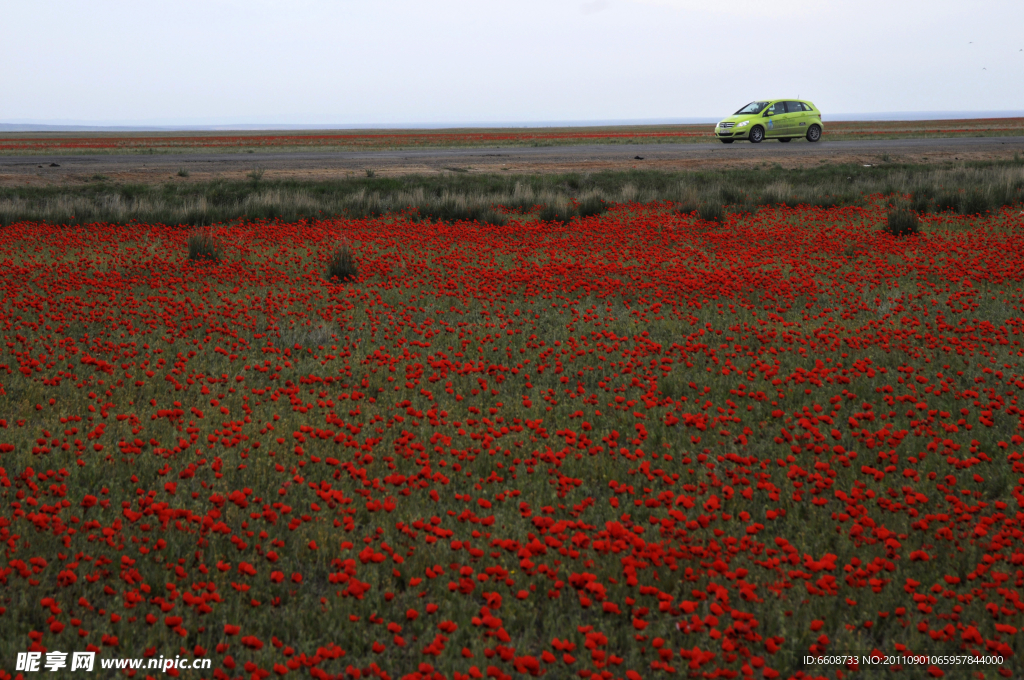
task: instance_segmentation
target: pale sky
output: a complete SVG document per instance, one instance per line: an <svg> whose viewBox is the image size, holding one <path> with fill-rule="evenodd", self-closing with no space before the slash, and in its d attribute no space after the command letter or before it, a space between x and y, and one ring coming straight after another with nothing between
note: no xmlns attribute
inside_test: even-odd
<svg viewBox="0 0 1024 680"><path fill-rule="evenodd" d="M1024 0L497 0L239 0L111 1L0 0L0 122L70 122L96 124L367 124L568 121L724 117L755 98L798 97L815 102L825 114L918 111L1024 111Z"/></svg>

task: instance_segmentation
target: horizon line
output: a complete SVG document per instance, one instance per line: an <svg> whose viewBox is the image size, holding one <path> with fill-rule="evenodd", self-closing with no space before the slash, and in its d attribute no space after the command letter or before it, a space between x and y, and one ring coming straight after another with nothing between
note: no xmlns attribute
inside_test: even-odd
<svg viewBox="0 0 1024 680"><path fill-rule="evenodd" d="M151 123L67 120L14 119L0 120L0 132L147 131L161 132L180 131L345 130L429 130L479 128L505 128L595 127L652 125L690 125L713 124L721 117L695 117L576 120L412 122L396 123L228 123ZM913 111L824 114L832 122L866 122L936 120L952 120L1014 118L1024 117L1024 111Z"/></svg>

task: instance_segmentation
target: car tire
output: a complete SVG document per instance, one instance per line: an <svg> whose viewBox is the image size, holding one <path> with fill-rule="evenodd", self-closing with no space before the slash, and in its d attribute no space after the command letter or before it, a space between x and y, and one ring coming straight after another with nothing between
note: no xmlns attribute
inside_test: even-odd
<svg viewBox="0 0 1024 680"><path fill-rule="evenodd" d="M734 142L736 140L732 139L721 139L720 141L724 144L730 144Z"/></svg>
<svg viewBox="0 0 1024 680"><path fill-rule="evenodd" d="M808 130L806 136L807 141L812 142L816 142L820 140L821 136L821 127L817 125L812 125Z"/></svg>
<svg viewBox="0 0 1024 680"><path fill-rule="evenodd" d="M792 138L781 138L780 137L779 142L786 143L792 141Z"/></svg>
<svg viewBox="0 0 1024 680"><path fill-rule="evenodd" d="M758 125L752 128L749 134L749 141L752 143L759 143L763 140L765 135L764 128Z"/></svg>

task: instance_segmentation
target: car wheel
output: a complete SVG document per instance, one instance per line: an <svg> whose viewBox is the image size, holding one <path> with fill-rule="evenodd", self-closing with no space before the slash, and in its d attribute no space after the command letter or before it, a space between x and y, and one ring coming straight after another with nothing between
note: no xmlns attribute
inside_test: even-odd
<svg viewBox="0 0 1024 680"><path fill-rule="evenodd" d="M761 126L754 126L749 135L749 141L752 143L759 143L763 140L765 135L764 130Z"/></svg>
<svg viewBox="0 0 1024 680"><path fill-rule="evenodd" d="M724 144L730 144L734 142L736 140L732 139L721 139L720 141Z"/></svg>
<svg viewBox="0 0 1024 680"><path fill-rule="evenodd" d="M780 138L779 141L785 143L792 141L792 138Z"/></svg>
<svg viewBox="0 0 1024 680"><path fill-rule="evenodd" d="M816 125L812 125L807 132L806 137L809 142L817 142L821 137L821 130L820 126Z"/></svg>

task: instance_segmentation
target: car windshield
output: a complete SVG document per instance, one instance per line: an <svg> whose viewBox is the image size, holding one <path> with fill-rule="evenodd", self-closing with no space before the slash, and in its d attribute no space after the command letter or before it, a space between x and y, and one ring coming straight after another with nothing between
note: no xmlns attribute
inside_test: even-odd
<svg viewBox="0 0 1024 680"><path fill-rule="evenodd" d="M770 102L758 101L750 103L735 113L734 115L757 114L761 112Z"/></svg>

